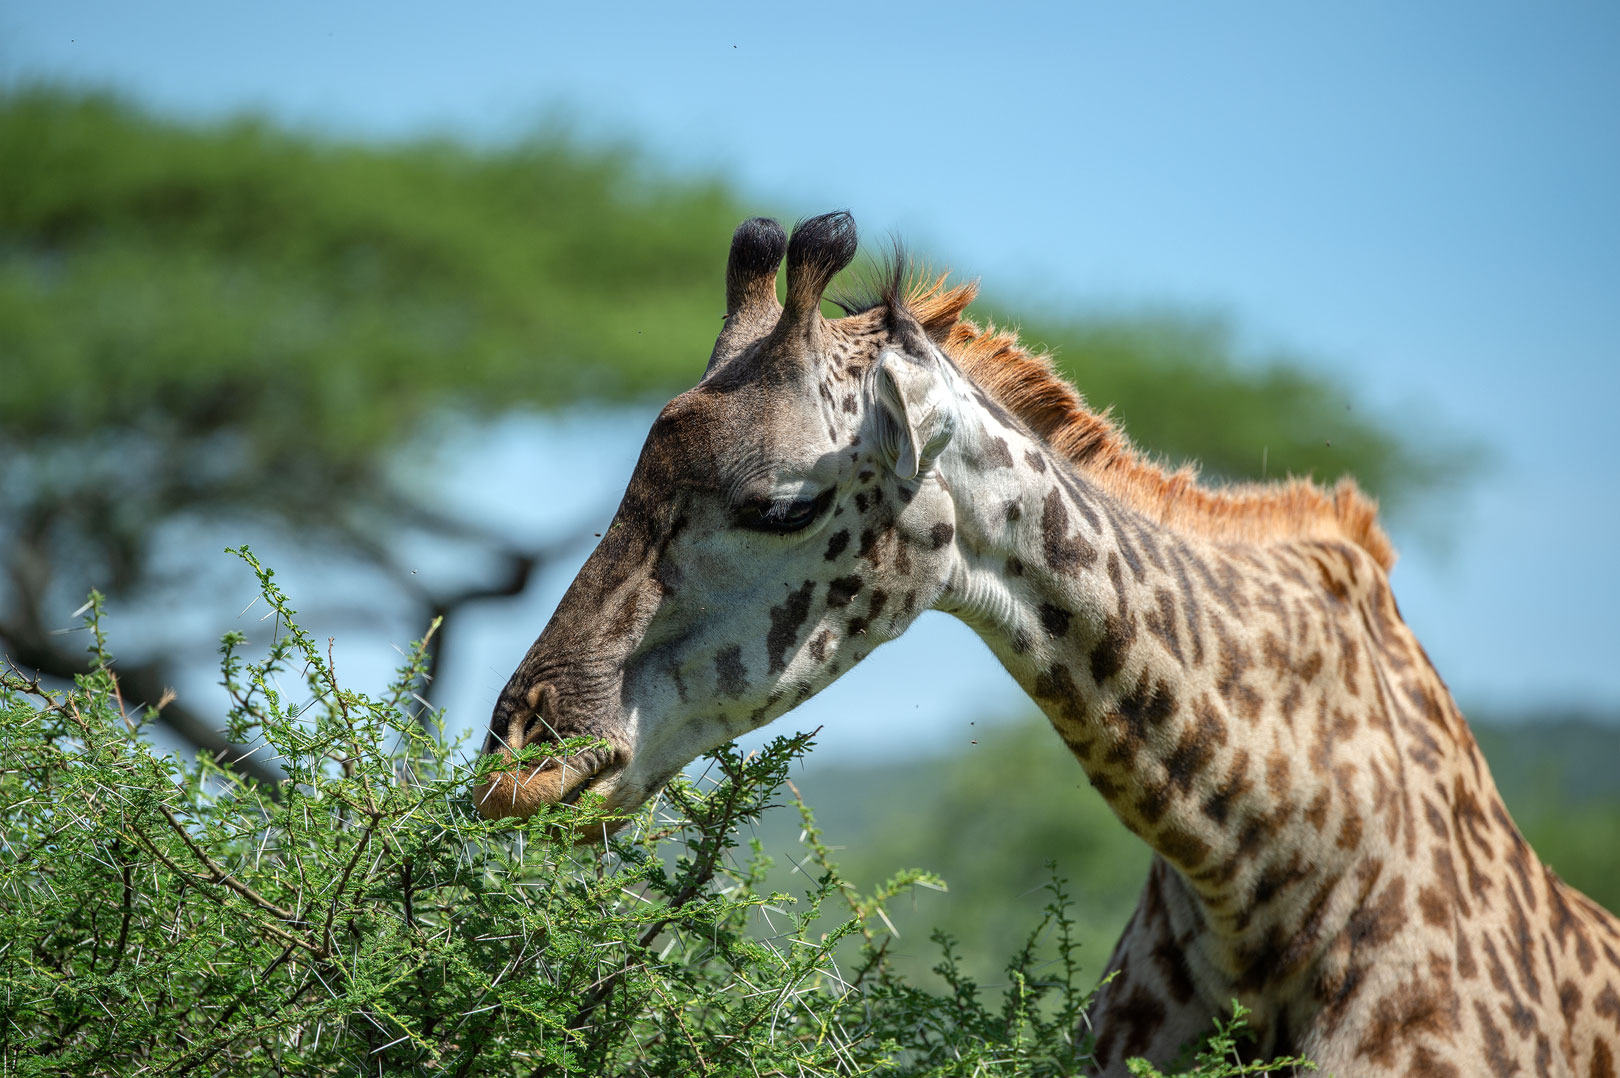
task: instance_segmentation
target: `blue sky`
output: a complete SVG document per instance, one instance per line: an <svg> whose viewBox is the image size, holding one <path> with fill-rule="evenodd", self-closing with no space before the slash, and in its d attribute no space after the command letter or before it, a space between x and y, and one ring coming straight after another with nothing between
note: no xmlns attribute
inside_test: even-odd
<svg viewBox="0 0 1620 1078"><path fill-rule="evenodd" d="M1597 5L1422 4L1018 5L996 11L956 4L793 7L770 5L351 4L57 3L0 8L0 75L12 82L42 79L117 87L165 111L202 117L253 109L301 126L380 138L432 132L501 139L547 116L563 116L586 138L633 143L669 172L721 175L759 206L798 214L848 206L869 238L896 232L937 261L979 277L1001 305L1047 315L1162 304L1228 316L1257 355L1279 347L1304 354L1411 429L1465 432L1492 447L1495 463L1466 498L1441 499L1423 525L1445 542L1419 542L1419 521L1393 523L1404 556L1393 577L1402 609L1466 708L1577 704L1619 711L1620 491L1611 467L1620 381L1620 7ZM1012 712L1023 705L964 630L932 624L875 658L806 719L856 729L875 705L898 737L937 714L960 735L971 711L999 699ZM535 451L592 457L576 474L578 505L621 488L639 443L637 418L568 425L574 440L559 450L557 432L519 423L455 451L468 476L524 466ZM476 659L450 672L470 713L480 712L541 624L561 580L517 608L481 614ZM726 238L716 238L716 290Z"/></svg>

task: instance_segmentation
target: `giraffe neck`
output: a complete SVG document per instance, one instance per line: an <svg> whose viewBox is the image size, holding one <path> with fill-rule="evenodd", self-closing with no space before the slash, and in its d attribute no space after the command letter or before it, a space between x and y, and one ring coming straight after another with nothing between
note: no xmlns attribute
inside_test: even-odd
<svg viewBox="0 0 1620 1078"><path fill-rule="evenodd" d="M1412 813L1394 805L1375 820L1366 812L1404 790L1405 753L1365 736L1388 724L1384 684L1372 652L1380 637L1409 641L1376 563L1352 543L1315 540L1257 546L1219 545L1170 531L1107 495L971 387L963 385L957 440L939 467L957 503L959 565L937 606L970 623L1045 713L1118 817L1153 848L1173 872L1156 870L1150 886L1181 937L1190 976L1216 995L1271 981L1280 963L1304 967L1315 955L1293 952L1331 938L1394 860L1413 857Z"/></svg>

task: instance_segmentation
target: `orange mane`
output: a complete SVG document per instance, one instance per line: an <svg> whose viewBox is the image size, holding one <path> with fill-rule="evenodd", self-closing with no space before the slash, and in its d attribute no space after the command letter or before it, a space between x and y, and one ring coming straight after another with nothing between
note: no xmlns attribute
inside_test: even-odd
<svg viewBox="0 0 1620 1078"><path fill-rule="evenodd" d="M943 346L964 373L1055 450L1085 469L1087 476L1120 501L1165 526L1220 540L1256 542L1293 538L1348 538L1368 552L1387 572L1395 562L1395 549L1377 521L1377 505L1347 476L1329 491L1301 477L1273 483L1234 484L1216 489L1200 485L1193 467L1169 471L1142 454L1108 416L1089 409L1078 390L1054 370L1051 355L1028 351L1013 332L976 324L962 313L978 292L976 281L947 288L943 274L932 281L914 281L906 287L903 304Z"/></svg>

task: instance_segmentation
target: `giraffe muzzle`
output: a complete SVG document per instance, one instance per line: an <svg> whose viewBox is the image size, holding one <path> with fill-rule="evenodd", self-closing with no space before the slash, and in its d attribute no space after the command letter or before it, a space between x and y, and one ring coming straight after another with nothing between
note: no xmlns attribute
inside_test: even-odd
<svg viewBox="0 0 1620 1078"><path fill-rule="evenodd" d="M577 803L583 794L616 772L615 754L609 750L595 750L542 761L537 764L524 764L504 748L499 754L504 759L484 781L473 788L472 797L475 808L484 819L528 818L545 804L572 805Z"/></svg>

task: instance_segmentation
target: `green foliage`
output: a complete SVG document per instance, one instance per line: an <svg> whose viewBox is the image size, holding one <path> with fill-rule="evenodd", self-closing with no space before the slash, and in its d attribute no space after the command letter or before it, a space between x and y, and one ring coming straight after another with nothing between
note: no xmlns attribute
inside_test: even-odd
<svg viewBox="0 0 1620 1078"><path fill-rule="evenodd" d="M1266 1063L1244 1062L1241 1045L1246 1038L1246 1015L1250 1012L1235 998L1232 1002L1233 1014L1231 1020L1215 1019L1216 1031L1200 1049L1193 1053L1193 1063L1199 1074L1212 1078L1240 1078L1244 1076L1277 1073L1287 1070L1315 1071L1315 1064L1302 1057L1282 1057ZM1128 1061L1129 1072L1136 1078L1165 1078L1164 1073L1145 1060L1136 1059Z"/></svg>
<svg viewBox="0 0 1620 1078"><path fill-rule="evenodd" d="M987 999L943 939L943 994L908 983L890 964L882 907L922 875L905 872L868 897L841 878L803 801L801 861L820 868L819 880L798 898L762 887L769 862L758 843L739 847L738 829L771 806L808 737L782 738L752 757L722 749L699 780L680 779L606 849L573 846L571 836L606 822L599 807L553 808L516 827L481 821L467 800L468 770L441 738L440 716L416 705L424 648L414 649L393 684L376 699L342 688L324 652L301 628L269 573L246 552L276 620L262 657L247 659L240 635L226 637L223 663L236 736L257 731L284 761L290 778L273 791L245 783L211 763L157 755L139 734L154 715L125 709L92 598L92 670L63 692L11 671L0 682L0 1070L19 1075L310 1073L622 1075L1061 1075L1078 1073L1088 1058L1076 1031L1085 1002L1067 891L1053 879L1044 917L1006 967L1008 990ZM842 966L836 950L846 938L858 943L858 959ZM833 930L812 929L832 909ZM1194 1074L1252 1073L1201 1067Z"/></svg>
<svg viewBox="0 0 1620 1078"><path fill-rule="evenodd" d="M314 453L339 462L410 433L428 410L459 405L488 411L522 400L547 406L587 396L623 399L697 376L719 325L719 260L739 210L716 185L639 182L633 161L621 153L583 151L554 136L487 153L441 141L386 148L299 136L251 120L199 130L148 118L110 99L40 92L11 97L0 112L0 154L8 163L0 205L0 322L16 381L0 407L0 422L31 439L159 422L158 413L180 428L240 430L251 444L287 444L294 434Z"/></svg>

